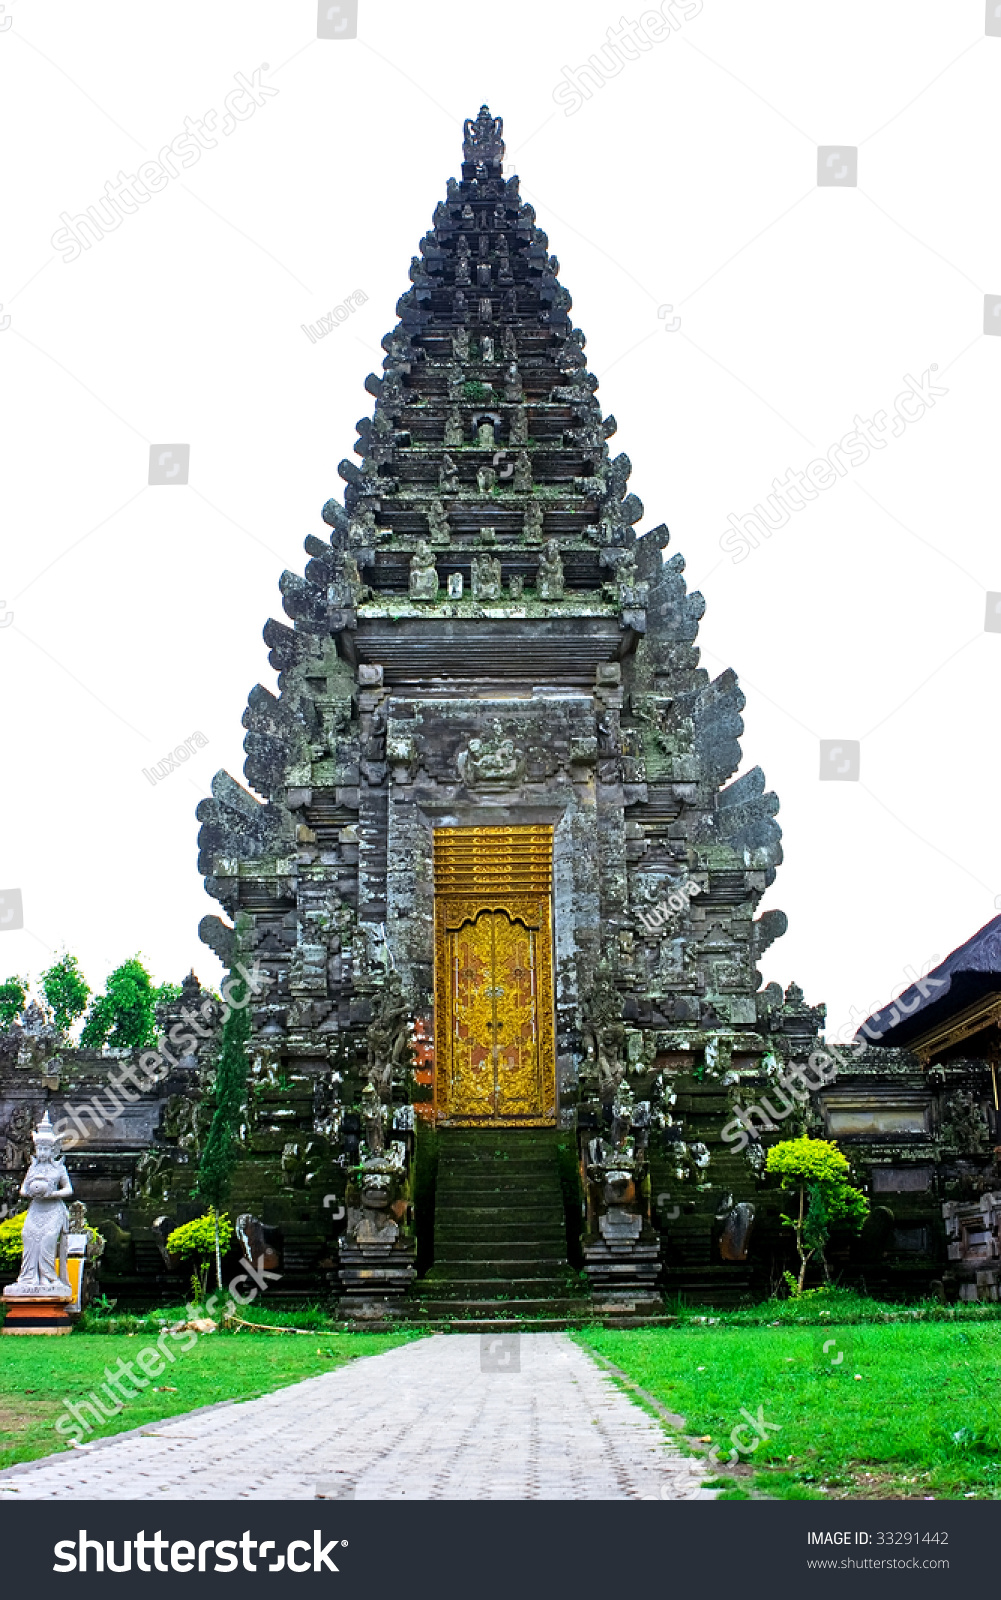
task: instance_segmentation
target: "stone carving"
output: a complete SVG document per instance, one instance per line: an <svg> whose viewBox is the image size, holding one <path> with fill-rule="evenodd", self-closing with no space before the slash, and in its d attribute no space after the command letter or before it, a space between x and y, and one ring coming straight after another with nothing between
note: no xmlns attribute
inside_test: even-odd
<svg viewBox="0 0 1001 1600"><path fill-rule="evenodd" d="M444 442L446 450L462 446L465 438L464 427L461 414L457 409L453 409L447 415L444 434Z"/></svg>
<svg viewBox="0 0 1001 1600"><path fill-rule="evenodd" d="M0 1162L7 1170L15 1173L26 1167L30 1158L32 1132L30 1111L24 1106L15 1106L8 1117L0 1149Z"/></svg>
<svg viewBox="0 0 1001 1600"><path fill-rule="evenodd" d="M461 599L463 594L463 575L460 571L449 575L447 581L447 591L450 599Z"/></svg>
<svg viewBox="0 0 1001 1600"><path fill-rule="evenodd" d="M565 593L563 568L557 541L549 538L544 547L540 557L536 587L540 599L552 601L562 599Z"/></svg>
<svg viewBox="0 0 1001 1600"><path fill-rule="evenodd" d="M439 486L443 493L454 494L459 493L459 482L456 464L451 456L446 451L443 455L439 475ZM461 423L460 422L460 439L456 442L461 443Z"/></svg>
<svg viewBox="0 0 1001 1600"><path fill-rule="evenodd" d="M19 1020L8 1026L3 1032L0 1048L0 1064L7 1059L20 1069L37 1069L45 1076L50 1074L49 1064L66 1042L66 1037L49 1021L41 1007L34 1000L26 1007ZM52 1066L53 1076L58 1068L58 1060Z"/></svg>
<svg viewBox="0 0 1001 1600"><path fill-rule="evenodd" d="M482 449L494 450L496 444L495 429L500 424L500 418L495 414L487 414L474 419L477 432L477 448Z"/></svg>
<svg viewBox="0 0 1001 1600"><path fill-rule="evenodd" d="M720 1256L725 1261L744 1262L747 1258L755 1218L754 1204L742 1202L728 1210L720 1242Z"/></svg>
<svg viewBox="0 0 1001 1600"><path fill-rule="evenodd" d="M477 600L496 600L500 598L502 586L502 574L501 563L497 558L484 554L473 556L471 567L472 596Z"/></svg>
<svg viewBox="0 0 1001 1600"><path fill-rule="evenodd" d="M505 146L502 135L503 129L503 118L491 117L488 106L482 105L475 120L466 118L463 125L463 157L466 162L499 164L503 162Z"/></svg>
<svg viewBox="0 0 1001 1600"><path fill-rule="evenodd" d="M507 370L504 389L504 399L510 403L522 404L524 396L523 384L516 360L512 360Z"/></svg>
<svg viewBox="0 0 1001 1600"><path fill-rule="evenodd" d="M443 501L435 498L430 504L428 510L428 527L431 545L446 546L450 543L450 528Z"/></svg>
<svg viewBox="0 0 1001 1600"><path fill-rule="evenodd" d="M501 723L496 719L492 722L490 736L486 738L473 738L466 749L458 754L456 766L460 779L469 787L497 785L509 786L519 781L524 775L526 760L524 755L504 733Z"/></svg>
<svg viewBox="0 0 1001 1600"><path fill-rule="evenodd" d="M410 560L409 593L412 599L432 601L437 598L439 584L434 555L425 539L419 539L414 553Z"/></svg>
<svg viewBox="0 0 1001 1600"><path fill-rule="evenodd" d="M592 1195L591 1213L597 1212L597 1233L584 1248L585 1266L599 1303L608 1308L624 1301L635 1308L653 1309L656 1303L653 1291L659 1269L659 1244L646 1221L642 1187L647 1165L647 1147L651 1117L649 1102L636 1102L630 1086L623 1080L618 1083L611 1105L611 1140L599 1136L589 1141L587 1173Z"/></svg>
<svg viewBox="0 0 1001 1600"><path fill-rule="evenodd" d="M74 1297L65 1271L65 1237L68 1231L69 1214L65 1202L74 1193L61 1154L61 1146L47 1112L33 1135L35 1153L19 1192L30 1201L22 1235L23 1245L22 1265L17 1282L5 1291L5 1298L30 1298L34 1296L69 1300Z"/></svg>
<svg viewBox="0 0 1001 1600"><path fill-rule="evenodd" d="M598 960L582 1023L582 1036L586 1054L585 1074L593 1081L601 1106L611 1106L626 1071L625 1029L622 1019L622 1001L614 980L614 971L606 956Z"/></svg>
<svg viewBox="0 0 1001 1600"><path fill-rule="evenodd" d="M377 1011L366 1032L368 1084L374 1086L383 1101L388 1102L393 1083L401 1083L411 1055L410 1023L410 1008L404 995L399 974L391 970L381 991Z"/></svg>
<svg viewBox="0 0 1001 1600"><path fill-rule="evenodd" d="M360 1109L366 1147L371 1154L377 1156L382 1153L384 1146L385 1111L379 1091L371 1079L365 1086L360 1097Z"/></svg>

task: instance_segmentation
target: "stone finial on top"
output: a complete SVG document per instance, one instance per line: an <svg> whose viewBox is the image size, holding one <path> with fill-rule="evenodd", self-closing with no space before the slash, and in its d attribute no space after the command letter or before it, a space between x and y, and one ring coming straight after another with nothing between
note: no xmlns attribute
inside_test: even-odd
<svg viewBox="0 0 1001 1600"><path fill-rule="evenodd" d="M505 148L502 136L503 121L500 117L492 118L487 105L482 105L476 119L465 119L464 128L463 158L466 162L502 164Z"/></svg>

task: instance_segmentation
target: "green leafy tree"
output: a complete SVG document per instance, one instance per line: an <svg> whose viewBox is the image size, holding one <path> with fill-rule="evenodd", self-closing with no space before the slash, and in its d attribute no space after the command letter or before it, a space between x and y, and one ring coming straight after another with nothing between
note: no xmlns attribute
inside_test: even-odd
<svg viewBox="0 0 1001 1600"><path fill-rule="evenodd" d="M192 1286L198 1299L204 1299L208 1274L213 1256L227 1249L233 1234L233 1227L228 1215L221 1215L213 1208L202 1216L175 1229L167 1236L167 1252L182 1258L195 1257L197 1270L192 1277Z"/></svg>
<svg viewBox="0 0 1001 1600"><path fill-rule="evenodd" d="M106 1042L113 1048L141 1048L155 1043L157 1031L155 1010L157 1003L178 998L180 990L176 985L165 984L155 987L138 954L125 962L108 976L104 992L93 1000L80 1037L83 1048L101 1048Z"/></svg>
<svg viewBox="0 0 1001 1600"><path fill-rule="evenodd" d="M246 1048L251 1032L249 1007L231 1005L223 1027L220 1053L216 1068L213 1115L201 1156L195 1193L207 1200L216 1215L228 1196L237 1152L236 1142L237 1130L245 1103L248 1065ZM217 1289L222 1287L221 1259L222 1249L218 1240L216 1246Z"/></svg>
<svg viewBox="0 0 1001 1600"><path fill-rule="evenodd" d="M76 957L69 953L65 953L42 974L41 983L46 1002L52 1013L56 1027L65 1032L69 1031L76 1020L85 1010L91 991L80 968Z"/></svg>
<svg viewBox="0 0 1001 1600"><path fill-rule="evenodd" d="M15 1022L25 1008L27 997L27 980L13 975L0 985L0 1026L8 1027Z"/></svg>
<svg viewBox="0 0 1001 1600"><path fill-rule="evenodd" d="M802 1293L808 1264L816 1255L823 1262L826 1278L829 1274L825 1251L831 1225L840 1225L859 1232L868 1213L868 1201L861 1191L848 1183L851 1173L848 1161L834 1142L805 1136L776 1143L768 1150L765 1171L779 1176L781 1188L795 1196L792 1214L783 1214L783 1222L794 1230L800 1263L798 1279L789 1281L795 1284L795 1293Z"/></svg>

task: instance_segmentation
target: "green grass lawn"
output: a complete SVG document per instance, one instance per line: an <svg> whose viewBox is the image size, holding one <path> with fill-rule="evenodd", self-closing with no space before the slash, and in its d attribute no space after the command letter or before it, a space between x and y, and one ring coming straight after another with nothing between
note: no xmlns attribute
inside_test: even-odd
<svg viewBox="0 0 1001 1600"><path fill-rule="evenodd" d="M85 1435L88 1441L132 1429L226 1399L249 1400L336 1367L356 1357L375 1354L406 1341L413 1334L320 1332L307 1336L244 1332L206 1334L189 1350L176 1349L175 1359L114 1417ZM74 1332L67 1337L0 1337L0 1468L70 1448L64 1436L55 1431L55 1421L64 1413L65 1403L85 1397L104 1383L106 1366L116 1371L119 1358L133 1362L140 1351L155 1344L161 1327L151 1323L152 1331L105 1333Z"/></svg>
<svg viewBox="0 0 1001 1600"><path fill-rule="evenodd" d="M784 1302L791 1309L777 1326L746 1326L722 1313L714 1325L688 1318L675 1328L624 1330L587 1329L579 1341L610 1361L663 1406L685 1418L685 1435L706 1450L715 1445L725 1463L732 1449L731 1429L744 1424L738 1443L757 1446L716 1477L725 1499L760 1494L778 1498L1001 1498L1001 1404L996 1381L1001 1352L1001 1321L840 1322L836 1317L795 1323L796 1302ZM767 1425L764 1439L747 1424L742 1408Z"/></svg>

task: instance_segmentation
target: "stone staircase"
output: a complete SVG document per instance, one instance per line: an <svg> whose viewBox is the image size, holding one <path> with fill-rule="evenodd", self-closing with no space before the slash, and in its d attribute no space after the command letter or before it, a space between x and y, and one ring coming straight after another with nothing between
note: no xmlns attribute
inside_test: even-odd
<svg viewBox="0 0 1001 1600"><path fill-rule="evenodd" d="M435 1211L434 1265L417 1287L418 1320L438 1326L460 1326L471 1331L490 1331L521 1327L539 1331L589 1320L588 1292L568 1262L564 1206L556 1152L555 1129L440 1129Z"/></svg>

